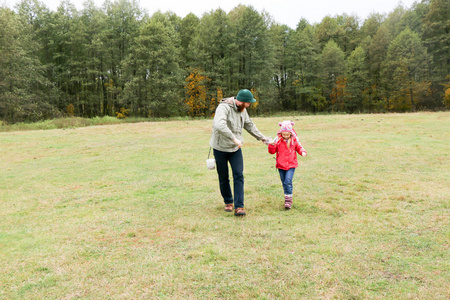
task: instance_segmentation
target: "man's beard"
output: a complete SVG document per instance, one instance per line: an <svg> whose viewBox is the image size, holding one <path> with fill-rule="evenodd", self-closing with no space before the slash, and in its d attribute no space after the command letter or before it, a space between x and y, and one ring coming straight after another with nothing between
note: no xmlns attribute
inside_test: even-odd
<svg viewBox="0 0 450 300"><path fill-rule="evenodd" d="M237 107L239 112L243 112L245 110L245 106L243 102L240 106L238 104Z"/></svg>

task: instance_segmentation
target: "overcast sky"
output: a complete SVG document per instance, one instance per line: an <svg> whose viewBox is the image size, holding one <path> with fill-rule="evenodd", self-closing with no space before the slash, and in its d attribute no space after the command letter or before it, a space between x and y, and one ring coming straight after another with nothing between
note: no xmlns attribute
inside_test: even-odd
<svg viewBox="0 0 450 300"><path fill-rule="evenodd" d="M201 17L203 13L220 8L228 12L240 4L253 6L258 12L266 11L273 17L275 21L281 24L285 24L294 30L301 18L307 19L311 24L320 22L326 15L333 16L344 13L356 15L363 21L369 14L374 12L381 13L389 13L401 2L406 8L410 8L416 0L342 0L338 1L334 0L230 0L223 1L215 0L161 0L157 1L147 0L142 0L139 6L147 10L150 15L159 10L163 12L171 11L180 17L184 17L191 12ZM61 1L59 0L42 0L50 10L55 10ZM0 4L5 4L12 9L21 0L0 0ZM81 9L85 0L70 0L79 9ZM104 0L94 0L95 4L100 7Z"/></svg>

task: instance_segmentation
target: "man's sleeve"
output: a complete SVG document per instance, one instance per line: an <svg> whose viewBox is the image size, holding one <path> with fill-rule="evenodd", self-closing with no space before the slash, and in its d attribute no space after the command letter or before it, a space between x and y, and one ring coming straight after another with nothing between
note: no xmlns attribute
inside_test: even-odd
<svg viewBox="0 0 450 300"><path fill-rule="evenodd" d="M258 140L264 140L265 138L265 136L258 130L256 126L250 118L247 112L245 112L244 123L244 129L248 132L254 137Z"/></svg>
<svg viewBox="0 0 450 300"><path fill-rule="evenodd" d="M216 110L214 118L213 126L213 130L214 130L221 135L230 139L233 140L235 137L231 130L229 128L227 124L227 120L228 112L226 105L219 105Z"/></svg>

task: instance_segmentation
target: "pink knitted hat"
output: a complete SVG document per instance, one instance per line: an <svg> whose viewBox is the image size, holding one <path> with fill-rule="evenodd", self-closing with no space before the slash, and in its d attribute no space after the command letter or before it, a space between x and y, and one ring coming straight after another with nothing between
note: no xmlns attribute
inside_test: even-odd
<svg viewBox="0 0 450 300"><path fill-rule="evenodd" d="M280 134L282 132L289 132L294 135L295 135L295 131L293 129L294 122L292 122L288 120L285 121L279 123L280 128L281 127L278 133Z"/></svg>

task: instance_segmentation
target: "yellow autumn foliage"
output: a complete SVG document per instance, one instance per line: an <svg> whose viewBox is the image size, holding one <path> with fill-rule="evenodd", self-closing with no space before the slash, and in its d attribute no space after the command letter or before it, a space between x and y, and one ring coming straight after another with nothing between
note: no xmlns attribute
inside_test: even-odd
<svg viewBox="0 0 450 300"><path fill-rule="evenodd" d="M208 113L211 103L211 99L208 99L208 85L211 80L206 76L202 74L202 70L194 69L190 74L185 80L185 85L186 95L185 102L188 108L188 114L192 117L200 116L204 116Z"/></svg>

